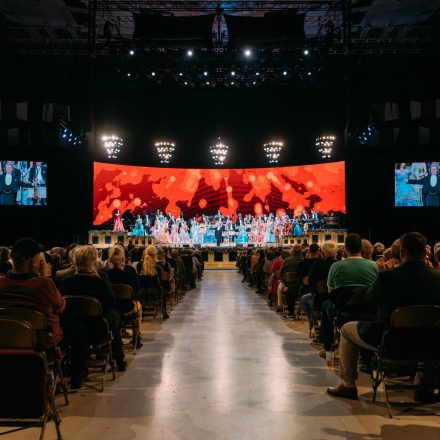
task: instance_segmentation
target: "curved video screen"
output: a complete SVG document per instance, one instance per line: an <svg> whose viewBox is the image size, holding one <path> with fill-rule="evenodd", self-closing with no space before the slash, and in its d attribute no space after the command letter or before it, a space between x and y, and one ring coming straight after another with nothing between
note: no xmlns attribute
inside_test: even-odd
<svg viewBox="0 0 440 440"><path fill-rule="evenodd" d="M46 206L47 198L47 163L34 161L22 161L0 160L0 206Z"/></svg>
<svg viewBox="0 0 440 440"><path fill-rule="evenodd" d="M222 215L234 218L239 214L262 215L272 213L298 215L305 210L309 212L313 210L324 214L331 213L345 213L345 161L311 165L283 167L234 169L187 169L133 166L94 162L94 225L106 225L111 223L114 215L118 211L122 213L129 211L133 214L140 214L144 212L160 211L182 216L186 219L206 215L212 215L220 211Z"/></svg>
<svg viewBox="0 0 440 440"><path fill-rule="evenodd" d="M440 175L439 177L440 167L439 162L413 162L409 163L395 163L395 207L436 207L440 206Z"/></svg>

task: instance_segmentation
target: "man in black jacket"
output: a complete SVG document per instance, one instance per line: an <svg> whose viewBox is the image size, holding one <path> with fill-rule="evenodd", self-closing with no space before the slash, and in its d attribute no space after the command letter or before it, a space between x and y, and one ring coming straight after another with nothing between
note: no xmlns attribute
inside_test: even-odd
<svg viewBox="0 0 440 440"><path fill-rule="evenodd" d="M330 395L352 399L357 399L357 390L355 383L357 376L357 370L359 347L365 348L369 350L377 350L383 332L389 325L390 317L393 311L400 307L412 305L440 305L440 274L427 266L425 262L425 253L426 239L421 233L411 232L403 235L400 240L402 265L394 270L381 272L376 282L367 293L367 299L377 304L377 313L374 321L349 322L342 327L340 346L340 372L341 384L336 387L330 387L326 390Z"/></svg>

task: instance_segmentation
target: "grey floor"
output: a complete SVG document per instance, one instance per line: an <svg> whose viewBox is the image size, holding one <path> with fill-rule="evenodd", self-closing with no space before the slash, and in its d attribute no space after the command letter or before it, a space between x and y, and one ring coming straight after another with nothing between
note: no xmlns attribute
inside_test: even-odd
<svg viewBox="0 0 440 440"><path fill-rule="evenodd" d="M379 439L414 440L440 439L440 418L435 416L398 413L395 418L389 419L383 405L371 405L371 389L366 376L361 379L361 400L354 402L331 398L325 394L326 386L337 383L337 377L317 355L317 347L312 346L306 332L306 324L286 322L268 308L263 299L242 283L236 271L208 271L196 290L190 291L164 324L144 323L144 348L130 362L127 372L118 374L116 382L108 382L104 394L86 390L71 396L71 404L62 410L62 431L65 439L99 440L104 439L194 440L325 439L372 440ZM12 439L37 439L39 431L32 429L4 437ZM46 439L55 439L52 423L48 426Z"/></svg>

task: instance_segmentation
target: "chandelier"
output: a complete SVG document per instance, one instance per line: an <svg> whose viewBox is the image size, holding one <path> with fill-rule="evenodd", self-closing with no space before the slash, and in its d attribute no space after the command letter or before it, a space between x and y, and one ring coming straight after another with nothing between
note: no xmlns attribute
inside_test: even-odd
<svg viewBox="0 0 440 440"><path fill-rule="evenodd" d="M123 147L123 139L115 135L104 135L102 138L103 145L107 153L108 158L112 159L116 159L118 156L122 147Z"/></svg>
<svg viewBox="0 0 440 440"><path fill-rule="evenodd" d="M220 137L218 141L215 145L210 146L210 153L215 166L223 166L228 152L228 146L221 142Z"/></svg>
<svg viewBox="0 0 440 440"><path fill-rule="evenodd" d="M267 159L270 164L277 164L279 161L281 151L284 146L284 143L279 141L271 141L264 144L263 143L263 148Z"/></svg>
<svg viewBox="0 0 440 440"><path fill-rule="evenodd" d="M160 163L165 164L169 164L171 159L172 159L174 154L175 148L175 144L174 142L164 141L159 141L161 142L156 142L155 145L160 161Z"/></svg>
<svg viewBox="0 0 440 440"><path fill-rule="evenodd" d="M326 136L321 136L316 138L315 143L316 148L317 147L318 151L321 155L322 158L325 159L331 158L336 138L335 136L331 135L324 135Z"/></svg>

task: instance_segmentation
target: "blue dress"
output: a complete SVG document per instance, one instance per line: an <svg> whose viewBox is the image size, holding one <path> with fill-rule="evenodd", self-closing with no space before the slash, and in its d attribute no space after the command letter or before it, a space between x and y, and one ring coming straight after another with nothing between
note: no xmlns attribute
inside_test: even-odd
<svg viewBox="0 0 440 440"><path fill-rule="evenodd" d="M239 227L239 233L237 236L236 243L239 244L248 243L248 235L246 231L246 227L243 225Z"/></svg>
<svg viewBox="0 0 440 440"><path fill-rule="evenodd" d="M293 231L293 235L296 236L303 236L303 231L300 225L300 224L296 223L298 224L295 224Z"/></svg>
<svg viewBox="0 0 440 440"><path fill-rule="evenodd" d="M420 196L414 191L413 186L404 181L409 179L410 172L406 171L405 173L395 172L396 185L395 206L421 206L419 200L416 199Z"/></svg>
<svg viewBox="0 0 440 440"><path fill-rule="evenodd" d="M145 235L145 231L144 227L142 223L142 219L136 219L135 227L133 228L132 232L132 236L135 237L144 237Z"/></svg>

